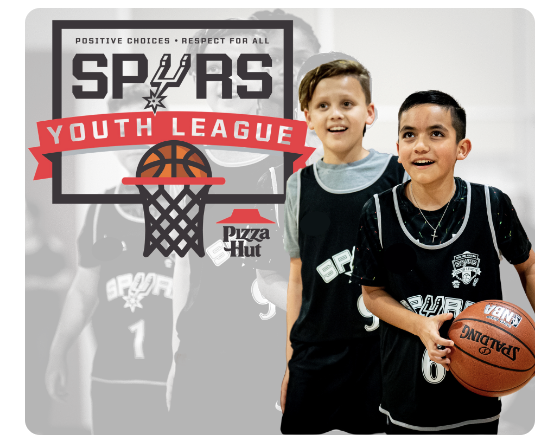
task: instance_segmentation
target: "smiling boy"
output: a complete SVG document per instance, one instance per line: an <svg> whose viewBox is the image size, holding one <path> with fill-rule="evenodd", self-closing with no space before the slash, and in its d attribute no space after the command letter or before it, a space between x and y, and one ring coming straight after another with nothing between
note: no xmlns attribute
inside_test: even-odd
<svg viewBox="0 0 552 446"><path fill-rule="evenodd" d="M282 385L281 403L283 414L281 429L284 434L316 434L338 429L351 433L366 434L385 431L385 420L378 411L381 387L378 319L364 307L360 286L349 284L358 220L363 204L371 196L403 181L404 171L395 157L362 148L365 126L373 123L375 114L371 99L370 74L360 63L348 60L336 60L321 65L307 73L299 87L299 99L309 128L317 133L324 146L324 158L292 175L287 183L284 245L291 257L287 302L287 324L286 371Z"/></svg>
<svg viewBox="0 0 552 446"><path fill-rule="evenodd" d="M465 160L472 148L470 140L465 138L466 118L464 109L450 96L439 91L425 91L412 94L404 102L399 111L399 137L397 145L399 158L412 180L371 198L363 209L357 243L360 250L354 261L353 281L362 284L365 305L381 319L381 337L383 393L380 411L389 416L389 434L497 434L501 406L500 399L480 396L462 387L448 371L450 362L446 357L454 343L439 334L441 326L472 304L483 300L502 299L499 265L502 254L515 266L531 306L535 308L535 257L529 241L507 195L495 188L466 182L453 176L456 160ZM460 276L453 271L453 261L461 258L476 259L477 270L467 270ZM436 410L444 399L449 402L444 410Z"/></svg>

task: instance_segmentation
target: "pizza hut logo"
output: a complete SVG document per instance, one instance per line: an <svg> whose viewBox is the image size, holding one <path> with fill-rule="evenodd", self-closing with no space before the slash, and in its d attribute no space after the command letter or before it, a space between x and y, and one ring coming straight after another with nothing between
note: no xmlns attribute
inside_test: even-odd
<svg viewBox="0 0 552 446"><path fill-rule="evenodd" d="M479 267L480 262L479 255L467 251L455 256L452 262L453 266L452 277L458 280L468 286L476 276L480 275L481 271ZM477 284L478 278L472 282L474 286ZM456 288L460 284L455 284L455 280L452 285Z"/></svg>

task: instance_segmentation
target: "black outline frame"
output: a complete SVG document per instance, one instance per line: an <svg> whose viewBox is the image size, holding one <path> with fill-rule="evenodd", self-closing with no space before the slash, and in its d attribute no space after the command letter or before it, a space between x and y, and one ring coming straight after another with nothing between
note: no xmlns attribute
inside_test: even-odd
<svg viewBox="0 0 552 446"><path fill-rule="evenodd" d="M294 106L293 101L293 22L288 20L156 20L53 20L52 28L52 119L62 119L62 30L67 29L213 29L282 29L284 34L284 118L293 119ZM124 204L143 203L139 194L62 194L62 153L58 152L45 155L52 163L52 203L57 204ZM287 180L293 172L293 161L300 156L293 153L284 152L284 189L282 194L208 194L207 203L224 204L281 204L285 202Z"/></svg>

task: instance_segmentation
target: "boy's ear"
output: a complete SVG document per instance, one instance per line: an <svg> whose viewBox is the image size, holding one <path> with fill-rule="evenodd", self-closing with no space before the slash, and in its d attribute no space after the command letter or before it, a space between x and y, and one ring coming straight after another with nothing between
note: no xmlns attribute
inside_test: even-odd
<svg viewBox="0 0 552 446"><path fill-rule="evenodd" d="M399 142L397 141L396 143L398 158L397 162L400 164L403 164L402 161L401 153L399 147Z"/></svg>
<svg viewBox="0 0 552 446"><path fill-rule="evenodd" d="M462 160L466 159L470 152L472 147L471 142L469 139L463 139L458 143L457 152L457 160Z"/></svg>
<svg viewBox="0 0 552 446"><path fill-rule="evenodd" d="M369 103L371 104L367 105L367 110L368 116L365 122L367 125L371 125L374 123L376 116L375 111L375 107L373 103Z"/></svg>
<svg viewBox="0 0 552 446"><path fill-rule="evenodd" d="M305 119L307 123L308 127L310 130L314 130L314 125L312 125L309 112L308 109L305 109L304 111Z"/></svg>

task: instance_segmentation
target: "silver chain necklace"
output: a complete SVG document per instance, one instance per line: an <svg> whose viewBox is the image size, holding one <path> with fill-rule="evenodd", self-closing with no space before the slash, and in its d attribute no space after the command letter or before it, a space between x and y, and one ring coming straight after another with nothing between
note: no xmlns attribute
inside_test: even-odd
<svg viewBox="0 0 552 446"><path fill-rule="evenodd" d="M426 218L421 209L413 192L412 183L411 181L410 186L410 191L422 216L428 225L433 229L432 241L433 243L436 237L436 231L440 224L444 216L453 197L456 189L456 184L453 193L451 197L448 202L444 212L436 227L434 228L429 222Z"/></svg>

